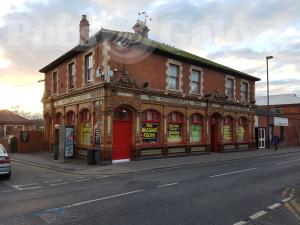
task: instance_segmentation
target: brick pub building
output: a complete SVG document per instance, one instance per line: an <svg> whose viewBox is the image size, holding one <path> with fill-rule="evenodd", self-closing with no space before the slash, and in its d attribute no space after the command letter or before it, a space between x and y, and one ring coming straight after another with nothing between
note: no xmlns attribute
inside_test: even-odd
<svg viewBox="0 0 300 225"><path fill-rule="evenodd" d="M84 149L89 149L95 146L99 148L101 160L106 161L117 161L134 160L146 158L196 154L208 152L219 152L255 149L254 122L255 82L260 79L170 46L148 39L148 29L145 22L139 21L133 27L134 33L114 31L103 29L89 38L89 23L84 15L80 22L80 44L69 51L40 70L45 76L45 92L43 98L45 126L45 141L50 150L54 140L54 129L60 124L75 125L76 151L78 155L84 154ZM100 136L100 143L95 143L95 135Z"/></svg>

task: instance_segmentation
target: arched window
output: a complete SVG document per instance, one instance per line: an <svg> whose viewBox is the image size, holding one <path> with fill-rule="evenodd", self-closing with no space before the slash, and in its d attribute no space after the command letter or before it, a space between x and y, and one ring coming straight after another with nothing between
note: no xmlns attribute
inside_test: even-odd
<svg viewBox="0 0 300 225"><path fill-rule="evenodd" d="M240 117L238 121L237 136L237 141L241 142L246 141L247 133L247 119L245 117L241 117L241 119Z"/></svg>
<svg viewBox="0 0 300 225"><path fill-rule="evenodd" d="M92 133L91 118L90 111L87 109L83 109L80 113L80 115L81 131L80 138L81 144L86 145L92 144L91 143L91 137Z"/></svg>
<svg viewBox="0 0 300 225"><path fill-rule="evenodd" d="M113 116L114 121L131 121L132 119L132 115L131 111L125 108L119 108L115 110L114 109Z"/></svg>
<svg viewBox="0 0 300 225"><path fill-rule="evenodd" d="M80 114L80 121L83 122L89 122L91 118L90 117L90 111L87 109L83 109Z"/></svg>
<svg viewBox="0 0 300 225"><path fill-rule="evenodd" d="M190 118L190 142L203 142L203 116L200 114L192 114Z"/></svg>
<svg viewBox="0 0 300 225"><path fill-rule="evenodd" d="M75 113L72 111L68 111L66 115L66 121L68 124L72 124L75 123Z"/></svg>
<svg viewBox="0 0 300 225"><path fill-rule="evenodd" d="M141 130L141 134L142 144L158 144L159 142L159 137L160 131L159 133L160 123L159 113L153 110L147 110L142 113Z"/></svg>
<svg viewBox="0 0 300 225"><path fill-rule="evenodd" d="M230 116L228 116L224 118L223 135L223 137L224 141L228 141L229 142L233 140L233 118Z"/></svg>
<svg viewBox="0 0 300 225"><path fill-rule="evenodd" d="M167 141L170 143L181 143L183 139L183 116L181 113L177 112L171 112L168 116L168 123L167 132L168 130L167 137Z"/></svg>
<svg viewBox="0 0 300 225"><path fill-rule="evenodd" d="M55 121L54 119L55 124L61 124L62 120L62 114L60 113L56 113L55 116Z"/></svg>

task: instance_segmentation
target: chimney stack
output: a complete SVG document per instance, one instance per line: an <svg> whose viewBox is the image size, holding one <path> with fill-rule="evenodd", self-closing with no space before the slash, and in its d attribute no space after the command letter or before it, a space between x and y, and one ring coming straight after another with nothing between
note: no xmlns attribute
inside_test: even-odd
<svg viewBox="0 0 300 225"><path fill-rule="evenodd" d="M84 44L89 38L89 27L90 25L87 19L86 15L82 15L82 18L79 25L80 35L80 44Z"/></svg>
<svg viewBox="0 0 300 225"><path fill-rule="evenodd" d="M146 22L144 22L139 20L138 19L136 23L132 28L136 34L138 34L145 38L148 38L148 33L150 29L147 27Z"/></svg>

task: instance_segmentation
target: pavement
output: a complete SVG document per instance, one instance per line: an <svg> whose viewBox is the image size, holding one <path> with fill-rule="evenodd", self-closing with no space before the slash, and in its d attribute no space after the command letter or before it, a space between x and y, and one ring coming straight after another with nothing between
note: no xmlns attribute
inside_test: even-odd
<svg viewBox="0 0 300 225"><path fill-rule="evenodd" d="M179 157L174 157L155 159L151 159L118 163L104 166L99 164L93 165L87 165L86 160L80 159L70 159L64 162L60 162L56 160L53 160L53 153L44 151L43 152L27 153L10 153L11 160L14 162L28 164L34 166L66 173L82 175L114 175L135 173L139 173L156 170L197 165L231 161L255 158L277 155L290 154L300 152L300 147L288 147L284 148L281 148L276 151L273 149L266 149L250 151L223 153L212 153L204 155L198 155Z"/></svg>

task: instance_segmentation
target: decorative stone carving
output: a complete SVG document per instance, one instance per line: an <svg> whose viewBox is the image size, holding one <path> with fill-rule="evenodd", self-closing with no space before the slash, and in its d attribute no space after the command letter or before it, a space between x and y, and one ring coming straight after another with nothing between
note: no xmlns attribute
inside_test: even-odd
<svg viewBox="0 0 300 225"><path fill-rule="evenodd" d="M117 80L116 85L116 86L128 88L139 89L139 87L136 82L135 79L134 79L128 75L124 74Z"/></svg>
<svg viewBox="0 0 300 225"><path fill-rule="evenodd" d="M112 110L118 107L118 106L125 105L131 106L133 108L137 111L141 111L142 105L140 100L139 97L130 97L130 98L122 96L113 96L109 98L106 101L108 108L108 110Z"/></svg>
<svg viewBox="0 0 300 225"><path fill-rule="evenodd" d="M206 98L210 100L214 100L223 101L228 99L228 96L220 94L217 90L212 93L210 93L204 96Z"/></svg>

